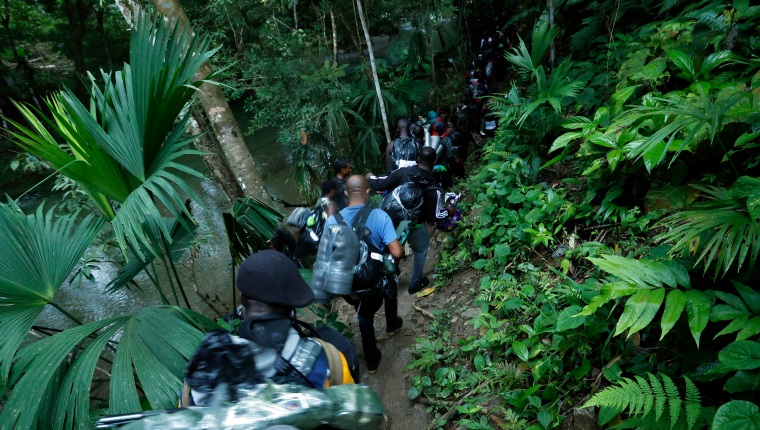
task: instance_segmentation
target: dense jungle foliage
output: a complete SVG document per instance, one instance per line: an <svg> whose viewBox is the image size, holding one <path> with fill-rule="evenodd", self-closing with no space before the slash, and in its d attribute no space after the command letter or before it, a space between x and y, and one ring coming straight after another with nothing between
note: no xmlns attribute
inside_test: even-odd
<svg viewBox="0 0 760 430"><path fill-rule="evenodd" d="M598 407L598 424L606 428L687 429L760 429L758 402L760 310L757 258L760 251L760 150L760 58L760 7L739 1L654 2L598 1L586 3L565 1L557 10L557 27L550 30L545 5L524 9L526 21L538 23L506 56L514 72L509 90L490 100L501 119L500 129L473 164L470 177L459 186L469 197L466 228L458 230L440 259L438 285L444 286L462 270L477 269L480 284L471 290L481 314L472 318L470 335L452 335L450 317L467 309L451 309L438 315L428 337L419 339L417 360L409 367L419 370L408 396L429 398L440 427L452 419L464 428L579 428L584 408ZM548 53L553 43L559 53L552 66Z"/></svg>
<svg viewBox="0 0 760 430"><path fill-rule="evenodd" d="M540 429L573 427L585 413L606 428L760 429L760 299L757 260L760 249L760 58L760 8L746 0L667 0L431 1L365 2L371 35L391 34L390 46L377 65L388 117L414 116L442 103L457 104L465 70L482 30L503 29L514 41L504 60L508 70L489 106L501 118L498 134L470 157L469 176L456 187L465 194L465 222L448 240L435 276L438 289L462 288L452 281L473 270L480 282L470 292L477 311L465 336L449 330L455 308L438 313L427 337L418 339L409 398L426 398L435 427ZM210 77L227 85L227 95L253 113L252 131L275 126L280 141L290 150L300 186L308 196L336 157L352 157L358 170L378 166L386 138L353 2L243 2L224 0L183 2L197 35L145 18L132 33L115 6L85 0L35 3L5 0L0 13L0 58L2 127L0 180L26 182L25 169L53 174L71 204L23 213L14 201L0 205L0 387L3 396L0 428L81 428L98 415L174 407L184 365L205 332L219 323L191 309L175 264L198 244L187 198L199 204L185 178L201 174L177 160L198 155L185 132L196 69L208 58L223 73ZM86 250L98 236L126 257L122 270L104 289L104 301L145 272L162 301L135 314L95 320L73 316L54 299L57 290L70 287L72 272L87 274ZM228 219L235 257L261 247L282 217L274 209L251 199L233 203ZM42 311L51 306L67 317L73 327L65 330L34 325ZM106 379L109 400L91 398L92 379Z"/></svg>

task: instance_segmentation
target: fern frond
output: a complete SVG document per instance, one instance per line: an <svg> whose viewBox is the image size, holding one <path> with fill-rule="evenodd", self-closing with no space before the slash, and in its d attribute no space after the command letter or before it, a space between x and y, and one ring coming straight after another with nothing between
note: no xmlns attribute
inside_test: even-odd
<svg viewBox="0 0 760 430"><path fill-rule="evenodd" d="M663 380L668 401L671 419L671 427L675 426L678 420L681 410L682 401L679 394L678 390L675 384L670 377L664 374L660 375Z"/></svg>
<svg viewBox="0 0 760 430"><path fill-rule="evenodd" d="M651 384L652 390L655 396L655 420L659 421L665 409L666 401L667 397L659 380L655 375L650 373L648 376Z"/></svg>
<svg viewBox="0 0 760 430"><path fill-rule="evenodd" d="M635 377L642 392L641 415L645 416L649 414L654 404L654 396L653 391L650 386L644 378L640 376L636 375Z"/></svg>
<svg viewBox="0 0 760 430"><path fill-rule="evenodd" d="M687 428L690 429L694 427L700 417L702 409L701 404L701 398L698 390L696 386L688 377L684 377L686 385L686 392L685 407L687 424Z"/></svg>
<svg viewBox="0 0 760 430"><path fill-rule="evenodd" d="M695 18L700 22L706 25L715 31L725 33L728 29L726 25L719 17L712 13L708 12L703 12L696 14Z"/></svg>
<svg viewBox="0 0 760 430"><path fill-rule="evenodd" d="M661 12L665 12L671 9L680 3L680 0L664 0L662 5Z"/></svg>
<svg viewBox="0 0 760 430"><path fill-rule="evenodd" d="M702 412L701 399L699 392L695 384L685 377L685 399L682 398L674 381L668 376L664 374L655 375L650 373L645 376L636 376L632 379L626 378L616 382L615 386L609 387L593 396L583 407L597 406L608 407L621 411L626 411L627 419L613 428L673 429L685 429L690 430L696 427ZM667 412L671 420L660 419Z"/></svg>

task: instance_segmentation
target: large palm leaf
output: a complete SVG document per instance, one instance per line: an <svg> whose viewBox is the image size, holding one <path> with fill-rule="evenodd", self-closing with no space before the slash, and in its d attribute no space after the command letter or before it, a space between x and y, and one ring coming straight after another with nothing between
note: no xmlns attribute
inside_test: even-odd
<svg viewBox="0 0 760 430"><path fill-rule="evenodd" d="M660 223L669 230L656 237L658 241L674 242L673 252L682 253L699 253L696 264L703 263L705 273L709 268L714 267L714 277L725 276L733 266L738 271L742 269L753 269L760 254L760 178L740 177L731 189L695 186L710 200L693 204L690 208L667 217Z"/></svg>
<svg viewBox="0 0 760 430"><path fill-rule="evenodd" d="M0 287L0 370L0 387L5 391L12 362L17 351L37 317L46 305L53 302L53 296L78 262L88 246L102 226L102 221L89 216L78 220L76 214L53 219L52 211L44 213L41 205L33 215L24 215L11 201L8 205L0 204Z"/></svg>
<svg viewBox="0 0 760 430"><path fill-rule="evenodd" d="M57 428L88 428L90 424L90 392L94 373L104 349L118 339L118 343L111 368L109 413L116 414L141 411L140 396L141 391L153 409L166 409L174 407L177 403L184 367L203 336L203 327L216 326L212 321L184 308L161 306L145 308L133 316L120 316L90 323L64 331L23 348L19 353L11 375L11 381L15 385L0 416L0 429Z"/></svg>
<svg viewBox="0 0 760 430"><path fill-rule="evenodd" d="M142 248L155 249L142 227L146 217L157 219L161 216L159 206L165 208L188 229L190 224L181 215L189 215L183 204L183 193L203 205L178 173L201 176L197 171L177 162L178 157L199 153L186 147L193 140L184 137L189 112L178 118L202 81L194 81L193 76L199 68L214 52L208 49L208 40L191 35L187 27L166 27L160 19L153 21L141 16L132 33L130 57L131 64L113 75L102 73L105 84L101 89L92 75L91 100L92 109L88 108L68 89L56 94L47 103L51 116L22 106L18 106L29 127L12 122L11 136L18 145L49 162L52 166L79 183L86 190L103 214L112 222L117 239L125 253L128 245L140 255ZM164 237L171 241L170 231L165 224L159 222ZM121 204L118 213L113 209L112 200Z"/></svg>
<svg viewBox="0 0 760 430"><path fill-rule="evenodd" d="M661 98L653 97L654 104L635 107L629 110L614 124L615 128L625 128L635 124L654 124L652 133L646 140L632 147L627 156L632 159L643 158L647 169L651 170L662 162L669 151L673 153L671 163L684 151L707 139L712 144L725 123L741 118L750 113L756 113L743 88L724 88L716 92L710 91L709 84L701 83L696 85L696 92L684 95L673 92ZM740 104L744 99L745 103Z"/></svg>
<svg viewBox="0 0 760 430"><path fill-rule="evenodd" d="M268 240L272 238L284 215L267 204L254 198L238 199L234 204L231 212L223 214L228 243L235 264L239 264L252 253L265 248Z"/></svg>
<svg viewBox="0 0 760 430"><path fill-rule="evenodd" d="M516 66L521 74L531 74L535 75L551 45L558 34L557 26L550 29L548 22L540 22L535 25L532 34L530 51L522 39L518 35L519 43L517 48L513 48L511 52L505 54L505 58L511 63Z"/></svg>

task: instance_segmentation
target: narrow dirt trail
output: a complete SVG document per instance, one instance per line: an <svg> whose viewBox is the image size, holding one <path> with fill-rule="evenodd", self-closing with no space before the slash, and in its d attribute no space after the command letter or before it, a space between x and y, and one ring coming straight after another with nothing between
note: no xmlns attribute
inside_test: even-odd
<svg viewBox="0 0 760 430"><path fill-rule="evenodd" d="M407 293L412 262L409 254L401 263L401 274L399 280L398 314L404 319L404 325L401 331L389 337L385 331L384 307L375 315L375 331L377 338L377 344L383 355L378 371L373 375L368 375L364 361L355 310L343 301L336 304L340 314L340 320L349 325L351 331L356 334L351 340L362 358L362 367L361 382L365 383L379 393L385 405L388 418L388 429L398 430L403 429L425 429L429 427L430 421L425 405L411 401L408 397L412 372L405 369L412 360L412 352L416 343L415 339L424 334L428 320L412 307L418 301L433 301L435 295L420 299ZM431 246L428 253L425 271L426 277L433 271L438 259L436 238L431 236Z"/></svg>

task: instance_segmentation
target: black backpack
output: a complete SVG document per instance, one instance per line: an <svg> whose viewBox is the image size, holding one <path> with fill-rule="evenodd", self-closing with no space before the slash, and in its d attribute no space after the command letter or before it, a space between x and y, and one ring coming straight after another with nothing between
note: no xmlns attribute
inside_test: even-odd
<svg viewBox="0 0 760 430"><path fill-rule="evenodd" d="M410 161L416 163L418 155L418 146L416 140L410 137L405 139L399 138L395 140L391 154L391 170L395 170L401 167L408 167L406 166L400 166L400 161Z"/></svg>
<svg viewBox="0 0 760 430"><path fill-rule="evenodd" d="M366 222L373 209L368 206L366 206L358 212L350 226L359 240L360 248L359 255L353 279L352 292L361 297L364 295L375 293L379 286L383 276L384 270L384 265L383 254L372 242L370 238L371 231L365 226ZM337 222L342 225L349 226L340 213L336 213L335 216Z"/></svg>

